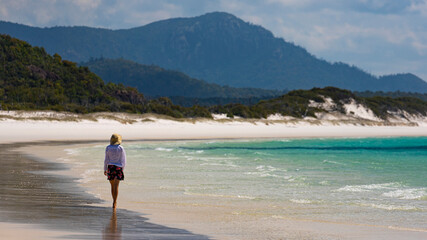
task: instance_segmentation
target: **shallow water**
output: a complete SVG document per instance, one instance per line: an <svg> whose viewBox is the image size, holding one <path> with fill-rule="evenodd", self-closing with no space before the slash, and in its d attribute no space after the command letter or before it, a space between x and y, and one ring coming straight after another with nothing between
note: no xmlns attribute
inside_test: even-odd
<svg viewBox="0 0 427 240"><path fill-rule="evenodd" d="M59 174L67 170L66 165L27 155L15 150L15 148L29 146L39 148L41 144L30 144L8 145L0 147L0 162L4 174L0 175L0 225L0 239L141 239L208 239L208 237L194 234L183 229L170 228L165 226L151 223L139 213L122 209L113 212L110 206L106 207L94 206L100 203L100 199L84 193L82 188L76 187L75 177ZM55 144L51 149L58 148ZM83 162L81 166L88 164Z"/></svg>
<svg viewBox="0 0 427 240"><path fill-rule="evenodd" d="M368 138L346 139L288 139L264 140L145 142L124 143L128 159L123 185L127 200L136 206L143 201L154 201L158 203L207 205L214 204L233 209L232 213L236 215L256 215L265 218L288 218L387 226L412 229L416 231L427 231L427 137L415 138ZM100 195L105 185L102 176L103 157L105 146L99 146L69 150L71 157L80 159L82 173L80 182L89 187L91 193Z"/></svg>

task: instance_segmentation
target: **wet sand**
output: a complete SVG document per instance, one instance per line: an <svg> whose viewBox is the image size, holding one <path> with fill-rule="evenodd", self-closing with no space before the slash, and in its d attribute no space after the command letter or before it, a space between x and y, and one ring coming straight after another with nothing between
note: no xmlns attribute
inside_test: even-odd
<svg viewBox="0 0 427 240"><path fill-rule="evenodd" d="M95 206L103 201L88 194L74 182L78 178L54 174L58 171L66 170L66 165L59 163L55 163L21 154L13 150L17 148L32 145L52 145L53 143L27 143L23 144L12 144L0 146L0 163L2 167L0 190L0 239L29 239L26 237L31 235L30 239L42 239L46 237L56 239L209 239L209 237L192 233L186 230L168 227L151 223L139 213L121 209L114 211L110 208ZM64 143L54 143L60 145Z"/></svg>

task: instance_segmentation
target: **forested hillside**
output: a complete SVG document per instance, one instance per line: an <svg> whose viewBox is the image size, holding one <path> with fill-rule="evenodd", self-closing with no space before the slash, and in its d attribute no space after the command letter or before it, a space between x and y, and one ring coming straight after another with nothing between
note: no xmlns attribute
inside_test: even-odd
<svg viewBox="0 0 427 240"><path fill-rule="evenodd" d="M47 110L66 111L82 113L106 111L140 113L152 112L177 117L210 117L210 113L205 109L196 107L188 108L173 105L169 99L161 98L148 101L134 88L112 83L105 84L103 80L93 73L86 67L79 67L73 62L64 60L57 54L51 56L42 48L32 46L25 42L6 35L0 35L0 105L3 110L17 109L30 110Z"/></svg>
<svg viewBox="0 0 427 240"><path fill-rule="evenodd" d="M248 88L236 88L209 83L202 80L192 78L180 72L168 70L162 68L154 65L147 65L139 64L129 60L121 59L92 59L91 61L81 64L88 67L106 82L120 83L137 88L142 93L147 96L177 96L197 98L248 98L257 97L257 98L278 96L284 93L279 91Z"/></svg>

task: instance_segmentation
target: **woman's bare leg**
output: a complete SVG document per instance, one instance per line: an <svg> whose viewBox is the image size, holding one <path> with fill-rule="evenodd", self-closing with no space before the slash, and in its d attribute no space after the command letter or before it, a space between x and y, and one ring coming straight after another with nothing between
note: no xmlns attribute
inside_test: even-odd
<svg viewBox="0 0 427 240"><path fill-rule="evenodd" d="M117 202L118 193L118 189L120 181L117 179L113 179L115 180L110 180L111 188L111 192L113 200L113 208L116 208Z"/></svg>

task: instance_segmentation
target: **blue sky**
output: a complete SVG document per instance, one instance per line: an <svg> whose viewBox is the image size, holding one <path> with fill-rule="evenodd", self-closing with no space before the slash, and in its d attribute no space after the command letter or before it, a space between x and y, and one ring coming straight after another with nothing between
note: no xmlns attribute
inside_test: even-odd
<svg viewBox="0 0 427 240"><path fill-rule="evenodd" d="M40 27L81 25L114 29L131 28L147 24L154 21L176 17L188 17L197 16L208 12L219 11L229 12L246 21L260 25L271 31L276 36L303 47L319 58L334 62L340 61L355 65L370 73L377 75L411 72L427 81L427 0L246 0L121 0L40 0L36 1L24 0L0 0L0 19Z"/></svg>

